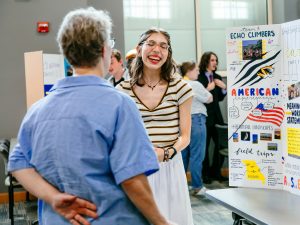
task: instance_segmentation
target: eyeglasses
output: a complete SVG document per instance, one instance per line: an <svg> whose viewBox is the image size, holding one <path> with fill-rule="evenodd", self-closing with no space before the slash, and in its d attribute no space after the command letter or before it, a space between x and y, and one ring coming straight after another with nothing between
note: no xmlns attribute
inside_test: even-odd
<svg viewBox="0 0 300 225"><path fill-rule="evenodd" d="M145 41L144 43L147 47L152 48L156 47L154 46L158 46L163 50L168 50L170 46L166 43L164 42L157 43L157 42L151 40L149 41Z"/></svg>
<svg viewBox="0 0 300 225"><path fill-rule="evenodd" d="M109 40L108 41L108 45L111 47L109 48L113 48L115 45L115 39L114 38Z"/></svg>

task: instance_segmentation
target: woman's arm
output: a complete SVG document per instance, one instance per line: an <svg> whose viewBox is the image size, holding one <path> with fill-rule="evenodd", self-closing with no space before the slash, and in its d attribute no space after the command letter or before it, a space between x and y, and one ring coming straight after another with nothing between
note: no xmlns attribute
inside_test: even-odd
<svg viewBox="0 0 300 225"><path fill-rule="evenodd" d="M177 141L173 146L177 151L178 152L182 151L186 147L188 146L190 141L191 125L191 114L192 98L194 97L190 97L184 102L179 106L179 115L180 119L179 121L180 131L180 135ZM164 148L154 147L154 149L157 155L159 161L162 162L164 159ZM174 154L174 150L171 148L169 148L169 156L171 156Z"/></svg>
<svg viewBox="0 0 300 225"><path fill-rule="evenodd" d="M178 152L183 150L184 149L188 146L190 142L191 126L191 114L192 98L194 97L190 97L184 102L180 105L179 106L179 120L180 134L179 138L175 144L173 146ZM173 151L174 150L170 149L170 155L172 155Z"/></svg>
<svg viewBox="0 0 300 225"><path fill-rule="evenodd" d="M201 102L204 103L211 103L213 101L213 97L211 93L206 89L204 87L200 82L195 81L194 85L193 86L194 98L195 98Z"/></svg>
<svg viewBox="0 0 300 225"><path fill-rule="evenodd" d="M214 79L214 81L215 85L221 88L222 89L226 90L226 84L220 79Z"/></svg>

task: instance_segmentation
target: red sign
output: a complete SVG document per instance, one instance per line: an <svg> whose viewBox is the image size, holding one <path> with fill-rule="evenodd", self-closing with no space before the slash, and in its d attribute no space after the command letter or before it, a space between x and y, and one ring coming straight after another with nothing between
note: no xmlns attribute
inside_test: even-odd
<svg viewBox="0 0 300 225"><path fill-rule="evenodd" d="M45 33L49 32L49 22L37 22L37 31L40 33Z"/></svg>

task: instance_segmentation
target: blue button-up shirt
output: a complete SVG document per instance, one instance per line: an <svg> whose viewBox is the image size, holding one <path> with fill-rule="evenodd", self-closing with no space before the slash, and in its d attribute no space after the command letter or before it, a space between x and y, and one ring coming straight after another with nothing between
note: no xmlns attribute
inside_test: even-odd
<svg viewBox="0 0 300 225"><path fill-rule="evenodd" d="M139 111L131 98L115 89L106 80L93 76L80 76L78 77L68 77L59 81L53 88L48 96L42 99L32 106L23 120L18 137L19 144L13 150L9 159L9 171L13 171L28 168L34 168L50 183L63 192L69 193L91 201L97 205L100 217L91 224L112 225L123 224L121 225L149 224L146 220L134 206L122 190L119 184L128 179L139 174L150 174L158 170L159 165L151 143L146 133ZM42 214L42 225L55 224L70 224L64 218L55 213L48 204L44 204Z"/></svg>

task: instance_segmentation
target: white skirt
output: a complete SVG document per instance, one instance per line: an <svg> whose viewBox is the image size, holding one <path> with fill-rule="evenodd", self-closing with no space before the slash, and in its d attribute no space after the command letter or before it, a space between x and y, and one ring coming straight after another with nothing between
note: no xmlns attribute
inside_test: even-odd
<svg viewBox="0 0 300 225"><path fill-rule="evenodd" d="M188 189L186 177L182 160L180 153L171 160L167 162L161 162L159 171L148 177L149 182L156 202L162 214L166 219L179 225L193 225L193 221L192 212Z"/></svg>

